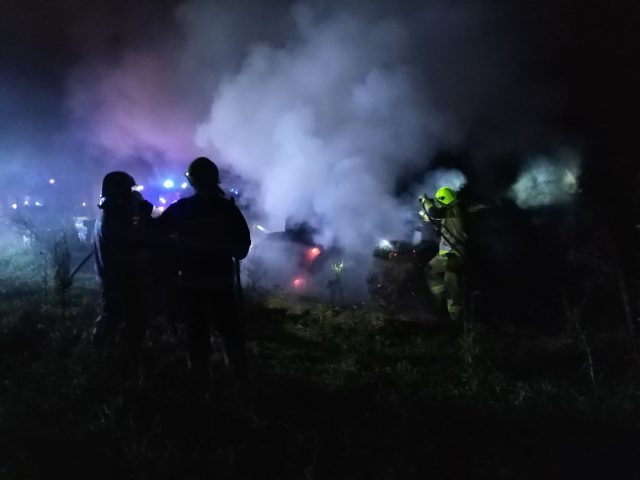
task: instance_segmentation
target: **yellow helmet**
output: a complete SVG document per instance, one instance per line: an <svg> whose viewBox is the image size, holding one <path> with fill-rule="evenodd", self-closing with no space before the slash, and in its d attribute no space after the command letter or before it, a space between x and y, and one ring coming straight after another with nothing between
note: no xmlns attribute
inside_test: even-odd
<svg viewBox="0 0 640 480"><path fill-rule="evenodd" d="M457 196L456 191L452 188L448 186L443 186L437 190L435 198L442 204L446 206L450 205L456 200Z"/></svg>

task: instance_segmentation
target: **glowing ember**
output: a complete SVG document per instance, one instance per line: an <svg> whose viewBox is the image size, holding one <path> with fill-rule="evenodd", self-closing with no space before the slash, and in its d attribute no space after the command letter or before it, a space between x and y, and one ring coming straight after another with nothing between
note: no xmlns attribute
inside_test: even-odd
<svg viewBox="0 0 640 480"><path fill-rule="evenodd" d="M313 247L308 250L306 255L309 260L312 261L319 256L321 252L320 248L316 246L317 247Z"/></svg>
<svg viewBox="0 0 640 480"><path fill-rule="evenodd" d="M304 278L302 277L295 277L292 283L295 288L300 288L304 287L306 282Z"/></svg>

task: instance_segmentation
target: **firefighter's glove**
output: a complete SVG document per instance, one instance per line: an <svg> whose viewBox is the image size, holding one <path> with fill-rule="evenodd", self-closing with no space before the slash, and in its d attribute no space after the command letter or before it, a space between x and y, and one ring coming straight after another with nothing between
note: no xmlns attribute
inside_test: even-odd
<svg viewBox="0 0 640 480"><path fill-rule="evenodd" d="M425 194L421 194L418 199L421 204L423 208L428 209L434 206L434 200L429 197Z"/></svg>

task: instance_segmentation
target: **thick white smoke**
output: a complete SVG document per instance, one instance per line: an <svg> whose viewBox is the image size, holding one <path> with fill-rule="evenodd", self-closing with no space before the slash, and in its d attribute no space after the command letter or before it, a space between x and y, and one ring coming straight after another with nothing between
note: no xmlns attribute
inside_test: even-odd
<svg viewBox="0 0 640 480"><path fill-rule="evenodd" d="M511 190L510 195L521 208L531 208L565 204L571 201L579 188L580 161L579 156L574 152L567 149L552 156L539 155L529 159Z"/></svg>
<svg viewBox="0 0 640 480"><path fill-rule="evenodd" d="M467 179L464 173L456 169L439 168L432 171L428 172L421 184L417 188L413 189L411 197L415 200L419 195L424 194L434 199L437 190L441 187L448 186L458 191L467 184Z"/></svg>
<svg viewBox="0 0 640 480"><path fill-rule="evenodd" d="M261 186L253 199L268 215L270 228L281 228L287 216L309 221L321 228L323 242L334 241L349 249L371 248L381 236L392 237L404 228L403 210L393 195L396 181L406 170L419 167L445 139L443 119L431 108L423 85L418 84L416 73L406 61L410 34L399 19L389 18L374 20L338 12L325 17L316 16L312 9L301 7L295 13L296 33L286 45L279 47L262 44L253 46L238 73L227 77L218 87L208 120L198 129L197 142L203 148L218 151L221 160Z"/></svg>

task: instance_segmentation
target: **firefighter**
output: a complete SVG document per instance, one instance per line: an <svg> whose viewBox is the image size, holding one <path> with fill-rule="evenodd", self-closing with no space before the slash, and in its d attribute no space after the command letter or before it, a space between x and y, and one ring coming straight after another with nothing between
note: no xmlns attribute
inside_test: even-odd
<svg viewBox="0 0 640 480"><path fill-rule="evenodd" d="M330 302L333 304L339 303L344 305L344 286L343 277L344 261L340 259L340 262L333 263L331 266L331 269L333 273L333 277L329 280L327 284L327 288L330 294Z"/></svg>
<svg viewBox="0 0 640 480"><path fill-rule="evenodd" d="M102 315L97 319L93 336L93 345L102 352L113 347L120 325L124 327L122 351L122 360L123 374L129 375L137 369L141 349L146 331L148 306L146 301L149 282L148 273L150 264L149 231L153 206L143 198L139 192L131 190L137 184L132 176L124 172L116 171L107 174L103 179L101 198L98 206L102 211L94 226L94 250L97 274L101 284L103 301Z"/></svg>
<svg viewBox="0 0 640 480"><path fill-rule="evenodd" d="M233 201L226 198L219 186L219 172L216 164L206 157L199 157L189 165L186 177L196 192L193 196L179 200L168 208L158 219L159 228L175 237L176 243L180 306L187 323L189 365L194 380L202 386L208 383L211 352L210 325L214 325L221 337L226 359L237 377L244 377L246 373L244 338L238 314L237 295L234 282L240 260L246 257L251 243L249 229L244 217Z"/></svg>
<svg viewBox="0 0 640 480"><path fill-rule="evenodd" d="M464 212L458 201L457 191L448 186L443 186L437 190L434 200L425 195L420 195L419 200L423 208L420 212L421 217L427 222L432 223L440 235L439 253L428 263L427 278L428 287L439 308L445 304L450 319L458 321L461 317L464 294L461 284L461 275L464 262L466 235L464 228L463 218Z"/></svg>

